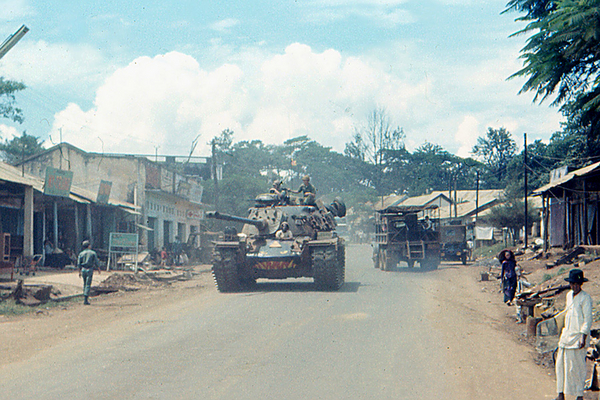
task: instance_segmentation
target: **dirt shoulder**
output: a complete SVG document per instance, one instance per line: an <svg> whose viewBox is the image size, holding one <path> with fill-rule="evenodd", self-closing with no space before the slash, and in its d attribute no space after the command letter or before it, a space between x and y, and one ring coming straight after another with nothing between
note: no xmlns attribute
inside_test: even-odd
<svg viewBox="0 0 600 400"><path fill-rule="evenodd" d="M480 282L480 267L472 265L464 266L459 263L442 265L435 275L436 279L424 289L430 292L429 300L430 319L434 320L436 328L442 333L442 341L446 349L444 362L451 367L440 372L450 376L452 380L458 384L464 399L495 399L494 395L501 391L505 398L516 399L545 398L549 399L555 397L555 383L553 373L542 366L536 364L536 355L534 349L527 341L524 325L517 325L514 316L515 308L504 305L497 282Z"/></svg>
<svg viewBox="0 0 600 400"><path fill-rule="evenodd" d="M131 273L116 273L104 275L106 287L120 288L120 290L92 297L92 306L82 306L80 297L45 307L39 307L37 312L14 316L0 316L0 334L4 351L0 351L0 368L13 362L31 357L35 354L85 332L93 332L120 321L135 318L142 318L143 310L165 308L183 301L191 295L197 296L208 290L214 290L213 279L206 266L191 267L191 275L188 279L155 281L136 281ZM72 290L63 283L63 290Z"/></svg>
<svg viewBox="0 0 600 400"><path fill-rule="evenodd" d="M501 293L500 266L494 258L472 263L466 270L473 298L463 302L466 309L472 308L493 327L517 345L497 348L497 352L505 357L511 357L519 361L513 364L513 369L523 363L534 365L537 370L549 377L553 385L555 373L551 353L541 354L535 349L536 338L528 335L526 323L518 324L516 306L506 306L503 302L503 294ZM572 268L581 268L589 281L583 285L583 289L591 295L593 300L593 328L600 328L600 277L600 260L595 253L582 254L568 263L552 266L557 261L568 253L557 248L536 258L536 253L530 251L516 256L518 263L531 287L524 289L531 293L568 284L564 279ZM545 298L539 311L549 316L563 309L568 289ZM585 399L598 399L598 392L585 392ZM520 372L518 376L519 386L525 385L528 381ZM591 375L592 363L588 360L588 379ZM482 273L488 273L489 281L482 280ZM532 371L531 379L535 379L535 372ZM514 349L518 349L518 353L514 353ZM490 347L496 347L495 343Z"/></svg>

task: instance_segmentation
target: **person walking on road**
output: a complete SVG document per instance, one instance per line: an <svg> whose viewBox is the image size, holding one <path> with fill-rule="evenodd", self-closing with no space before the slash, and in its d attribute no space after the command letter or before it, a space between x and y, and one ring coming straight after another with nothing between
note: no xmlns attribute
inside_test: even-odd
<svg viewBox="0 0 600 400"><path fill-rule="evenodd" d="M501 252L498 258L501 263L502 267L502 272L501 276L502 282L502 287L504 295L504 301L507 305L511 305L514 298L517 286L516 261L514 254L511 250L505 250Z"/></svg>
<svg viewBox="0 0 600 400"><path fill-rule="evenodd" d="M84 305L89 305L89 297L92 281L94 269L98 269L98 273L100 274L100 264L96 252L91 249L91 245L89 241L85 240L82 244L83 250L79 253L77 263L79 270L79 276L83 278L83 283Z"/></svg>
<svg viewBox="0 0 600 400"><path fill-rule="evenodd" d="M592 321L592 300L590 295L582 290L582 284L588 280L580 269L572 269L565 281L569 282L571 289L567 294L565 309L560 313L564 315L564 326L559 339L558 350L555 364L558 396L555 400L565 400L565 394L576 396L577 400L583 400L586 372L586 340L590 333Z"/></svg>

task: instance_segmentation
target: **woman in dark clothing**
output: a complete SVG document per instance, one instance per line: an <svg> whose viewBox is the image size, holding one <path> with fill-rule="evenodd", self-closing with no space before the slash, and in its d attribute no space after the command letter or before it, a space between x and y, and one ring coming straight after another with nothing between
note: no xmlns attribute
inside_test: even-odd
<svg viewBox="0 0 600 400"><path fill-rule="evenodd" d="M498 258L502 265L502 272L501 276L502 280L502 285L504 296L504 302L508 305L510 305L515 295L517 285L516 262L514 254L511 250L505 250L500 253Z"/></svg>

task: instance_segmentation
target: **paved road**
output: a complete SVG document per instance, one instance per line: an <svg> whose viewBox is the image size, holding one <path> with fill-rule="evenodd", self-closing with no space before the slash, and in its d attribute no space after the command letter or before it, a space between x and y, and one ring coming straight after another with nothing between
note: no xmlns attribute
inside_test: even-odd
<svg viewBox="0 0 600 400"><path fill-rule="evenodd" d="M347 251L347 283L339 293L314 292L312 282L304 280L259 283L257 293L219 294L212 288L201 295L167 309L145 310L136 321L116 322L99 331L82 333L79 337L38 354L34 358L13 365L3 371L0 383L0 397L16 399L65 399L78 398L125 399L451 399L458 399L454 385L442 372L446 367L437 331L426 316L423 286L437 273L384 273L372 267L368 246L350 246Z"/></svg>

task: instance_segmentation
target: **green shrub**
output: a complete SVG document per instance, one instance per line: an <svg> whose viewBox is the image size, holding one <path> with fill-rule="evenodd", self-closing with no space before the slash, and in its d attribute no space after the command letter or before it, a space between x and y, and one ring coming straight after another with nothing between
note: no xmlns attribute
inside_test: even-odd
<svg viewBox="0 0 600 400"><path fill-rule="evenodd" d="M553 278L553 275L547 273L545 274L544 274L541 280L541 283L545 282Z"/></svg>

